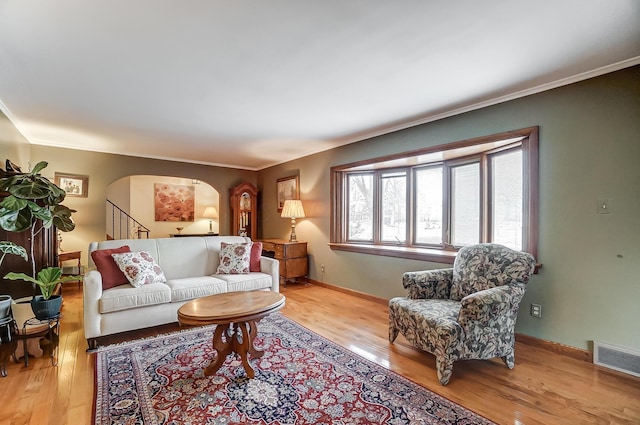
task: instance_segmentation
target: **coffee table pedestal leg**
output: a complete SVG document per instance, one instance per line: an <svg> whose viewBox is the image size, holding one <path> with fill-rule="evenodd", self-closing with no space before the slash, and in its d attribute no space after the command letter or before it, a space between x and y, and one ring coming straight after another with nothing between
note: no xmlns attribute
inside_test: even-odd
<svg viewBox="0 0 640 425"><path fill-rule="evenodd" d="M253 358L258 358L264 355L264 351L255 349L254 340L257 333L257 320L244 322L221 324L216 327L213 337L213 347L217 354L216 357L204 371L205 376L209 376L217 372L224 363L229 354L235 353L240 356L243 366L249 378L255 378L255 372L249 363L248 358L249 353ZM231 326L234 329L230 330Z"/></svg>

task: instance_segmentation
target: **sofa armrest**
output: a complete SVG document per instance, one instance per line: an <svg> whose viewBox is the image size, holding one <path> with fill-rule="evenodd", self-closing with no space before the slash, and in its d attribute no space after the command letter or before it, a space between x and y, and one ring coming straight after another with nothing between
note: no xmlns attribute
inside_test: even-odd
<svg viewBox="0 0 640 425"><path fill-rule="evenodd" d="M83 284L83 299L84 321L84 326L85 338L88 339L95 338L101 336L100 324L101 320L101 315L99 309L99 302L102 296L102 275L96 270L90 270L84 275Z"/></svg>
<svg viewBox="0 0 640 425"><path fill-rule="evenodd" d="M260 264L261 272L265 273L270 275L272 279L272 283L271 290L274 292L279 292L279 284L280 280L279 271L279 261L272 258L261 256L260 259Z"/></svg>
<svg viewBox="0 0 640 425"><path fill-rule="evenodd" d="M453 268L441 269L410 272L403 273L403 287L408 290L409 298L414 299L448 299L453 278Z"/></svg>

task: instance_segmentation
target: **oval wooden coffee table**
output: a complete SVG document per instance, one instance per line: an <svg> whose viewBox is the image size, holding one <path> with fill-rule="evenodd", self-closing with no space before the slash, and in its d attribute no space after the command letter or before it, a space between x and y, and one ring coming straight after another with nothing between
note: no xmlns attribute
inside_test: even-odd
<svg viewBox="0 0 640 425"><path fill-rule="evenodd" d="M178 309L178 320L181 325L198 326L217 324L213 337L213 347L217 354L215 358L204 371L205 376L211 375L218 371L225 361L228 355L235 353L241 358L243 366L249 378L254 378L255 373L248 360L248 354L257 359L264 355L264 351L255 349L254 340L257 333L257 324L259 320L268 315L281 309L285 303L285 297L278 292L264 291L245 291L241 292L233 292L209 296L189 301Z"/></svg>

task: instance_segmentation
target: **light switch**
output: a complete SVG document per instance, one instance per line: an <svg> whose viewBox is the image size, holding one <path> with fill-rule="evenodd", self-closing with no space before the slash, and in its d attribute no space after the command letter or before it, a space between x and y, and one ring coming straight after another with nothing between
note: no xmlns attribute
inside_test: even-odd
<svg viewBox="0 0 640 425"><path fill-rule="evenodd" d="M609 214L612 212L611 209L611 200L609 199L600 199L596 202L598 202L598 206L597 210L598 214Z"/></svg>

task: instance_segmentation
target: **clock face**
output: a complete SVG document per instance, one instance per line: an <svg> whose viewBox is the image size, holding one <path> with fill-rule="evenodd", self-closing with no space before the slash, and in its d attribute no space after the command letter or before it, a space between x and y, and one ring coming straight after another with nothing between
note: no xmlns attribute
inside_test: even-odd
<svg viewBox="0 0 640 425"><path fill-rule="evenodd" d="M247 192L245 192L241 194L240 201L240 209L245 210L250 210L251 208L251 195Z"/></svg>

